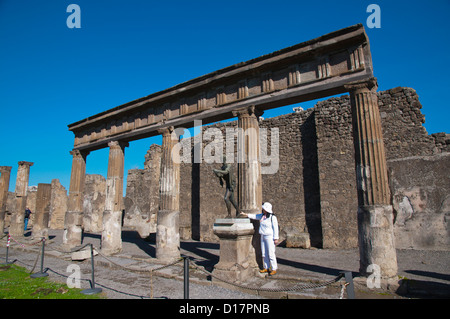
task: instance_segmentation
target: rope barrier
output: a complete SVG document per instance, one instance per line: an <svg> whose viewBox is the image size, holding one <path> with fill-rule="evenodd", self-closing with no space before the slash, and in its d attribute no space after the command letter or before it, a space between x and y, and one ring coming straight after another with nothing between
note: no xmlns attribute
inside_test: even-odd
<svg viewBox="0 0 450 319"><path fill-rule="evenodd" d="M158 267L150 269L139 269L132 267L120 265L119 263L115 262L108 256L104 254L91 243L88 243L80 247L77 247L68 251L60 250L52 246L51 249L65 254L79 251L88 246L91 245L92 263L93 268L93 248L97 251L99 255L112 264L124 270L140 273L149 273L150 277L150 298L153 299L153 275L158 275L156 272L175 265L184 260L185 262L185 267L184 276L186 276L186 259L187 261L187 268L190 264L194 269L198 270L215 279L235 287L242 289L260 292L270 292L274 293L279 292L296 292L308 289L313 289L331 285L339 281L344 277L344 273L340 273L337 277L326 282L310 284L297 284L289 288L274 288L249 286L244 284L234 282L230 280L222 278L208 271L203 267L199 266L189 257L185 257L179 258L168 264ZM38 254L33 266L27 264L17 259L14 262L16 261L33 268L30 273L32 273L41 254L41 250L39 250ZM351 282L341 284L341 290L339 298L342 299L346 288ZM9 247L10 237L16 243L24 248L26 247L10 236L8 238L7 248ZM42 242L45 246L45 238L40 239L42 240L27 246L33 246ZM91 287L95 289L94 284L91 280L85 279L79 279L91 282ZM62 275L49 268L45 268L45 272L49 270L59 275ZM300 279L290 278L287 280L297 281L301 281ZM42 257L41 272L43 272L43 259ZM188 289L185 282L185 298L186 296L186 289ZM105 287L109 289L113 290L115 289ZM5 235L0 240L7 236ZM42 248L42 253L45 251ZM93 273L91 278L94 278ZM348 279L346 274L346 280ZM61 276L68 277L63 275Z"/></svg>
<svg viewBox="0 0 450 319"><path fill-rule="evenodd" d="M344 275L341 273L335 278L326 282L316 284L296 285L290 288L275 288L253 287L236 283L232 281L225 279L213 274L212 272L209 272L193 263L194 268L203 272L216 279L228 284L239 288L258 291L275 292L292 292L322 287L330 285L340 280Z"/></svg>

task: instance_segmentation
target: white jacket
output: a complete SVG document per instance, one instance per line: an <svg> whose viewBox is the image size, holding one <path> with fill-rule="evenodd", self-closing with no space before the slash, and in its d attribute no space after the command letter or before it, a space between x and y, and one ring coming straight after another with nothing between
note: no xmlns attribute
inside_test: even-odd
<svg viewBox="0 0 450 319"><path fill-rule="evenodd" d="M259 234L266 236L273 236L273 239L279 239L278 223L277 218L275 215L271 214L269 217L265 218L263 213L259 214L248 214L248 218L260 220Z"/></svg>

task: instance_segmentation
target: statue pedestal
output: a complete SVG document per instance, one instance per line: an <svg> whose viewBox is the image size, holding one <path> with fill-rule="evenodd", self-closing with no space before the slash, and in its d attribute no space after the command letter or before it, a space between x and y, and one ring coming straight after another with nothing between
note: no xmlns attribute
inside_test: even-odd
<svg viewBox="0 0 450 319"><path fill-rule="evenodd" d="M252 246L252 236L254 232L254 228L249 218L226 218L224 219L216 219L213 228L214 234L218 236L220 240L220 261L214 266L213 274L223 279L235 282L244 281L251 276L253 270L257 267L254 250ZM218 283L221 282L213 277L213 281Z"/></svg>

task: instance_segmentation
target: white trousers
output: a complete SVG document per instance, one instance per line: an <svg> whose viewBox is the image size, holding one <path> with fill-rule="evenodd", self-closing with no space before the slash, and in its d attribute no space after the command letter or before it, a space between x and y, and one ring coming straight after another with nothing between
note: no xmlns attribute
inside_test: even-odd
<svg viewBox="0 0 450 319"><path fill-rule="evenodd" d="M271 270L277 270L277 263L275 253L275 246L273 236L267 236L261 235L261 247L264 266L264 269L269 269L271 265Z"/></svg>

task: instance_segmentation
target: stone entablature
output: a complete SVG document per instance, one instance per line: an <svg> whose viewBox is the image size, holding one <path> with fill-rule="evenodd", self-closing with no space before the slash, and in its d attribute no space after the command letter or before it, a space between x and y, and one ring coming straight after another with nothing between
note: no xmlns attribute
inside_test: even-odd
<svg viewBox="0 0 450 319"><path fill-rule="evenodd" d="M232 111L258 104L258 110L263 110L330 95L346 92L345 84L356 81L365 80L373 77L371 56L369 48L369 42L362 25L358 24L263 56L222 69L139 99L124 104L69 125L69 130L75 134L74 149L89 151L106 147L111 140L126 142L159 134L158 129L171 126L190 128L194 119L202 120L204 124L233 117Z"/></svg>

